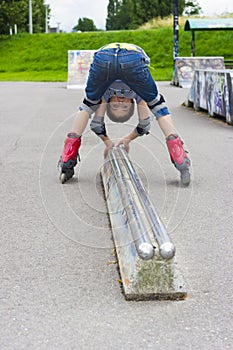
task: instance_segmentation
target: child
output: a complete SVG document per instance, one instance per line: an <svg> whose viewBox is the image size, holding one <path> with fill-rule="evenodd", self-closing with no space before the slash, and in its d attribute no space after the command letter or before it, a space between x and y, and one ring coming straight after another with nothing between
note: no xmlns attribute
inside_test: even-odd
<svg viewBox="0 0 233 350"><path fill-rule="evenodd" d="M81 137L84 130L91 115L96 113L91 123L91 128L104 142L106 146L105 155L108 149L113 147L114 144L108 136L105 128L104 117L106 110L111 120L119 122L123 122L129 119L132 114L132 102L134 98L137 103L139 119L138 125L130 134L125 136L117 145L123 144L127 151L129 150L129 143L137 137L149 133L150 125L150 119L147 114L149 110L154 114L166 138L167 145L171 159L176 168L180 171L181 177L181 182L187 186L190 182L190 175L189 171L190 161L183 147L182 141L175 131L172 121L171 116L165 103L164 97L160 94L147 66L150 61L148 57L142 49L136 45L124 43L112 43L101 48L94 54L94 58L90 68L88 79L85 91L86 95L80 107L73 125L72 131L68 134L60 161L61 173L60 179L62 183L71 178L74 173L74 167L77 163L78 152L81 144Z"/></svg>

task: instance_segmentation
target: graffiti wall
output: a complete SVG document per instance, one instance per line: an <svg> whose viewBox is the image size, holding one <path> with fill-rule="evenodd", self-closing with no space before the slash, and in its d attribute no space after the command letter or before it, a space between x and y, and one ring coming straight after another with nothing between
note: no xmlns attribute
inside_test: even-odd
<svg viewBox="0 0 233 350"><path fill-rule="evenodd" d="M90 65L93 59L93 57L95 50L69 50L68 53L68 83L67 87L70 88L85 88L86 83L88 75Z"/></svg>
<svg viewBox="0 0 233 350"><path fill-rule="evenodd" d="M179 57L175 59L173 79L172 81L173 85L179 86L182 87L187 88L191 87L194 75L195 70L198 69L225 69L224 61L224 57Z"/></svg>
<svg viewBox="0 0 233 350"><path fill-rule="evenodd" d="M200 70L195 71L192 87L191 87L188 100L192 103L195 109L202 109L207 110L210 116L220 116L225 117L227 123L233 125L233 70Z"/></svg>

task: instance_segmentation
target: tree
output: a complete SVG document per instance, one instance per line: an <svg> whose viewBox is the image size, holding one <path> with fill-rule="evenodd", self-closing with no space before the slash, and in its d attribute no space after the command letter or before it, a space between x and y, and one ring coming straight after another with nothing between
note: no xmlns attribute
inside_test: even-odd
<svg viewBox="0 0 233 350"><path fill-rule="evenodd" d="M131 2L128 0L111 0L109 1L108 10L108 16L106 20L106 29L109 30L114 30L131 29L131 12L132 14L131 7Z"/></svg>
<svg viewBox="0 0 233 350"><path fill-rule="evenodd" d="M120 29L120 21L119 21L121 5L121 0L109 0L108 8L107 9L108 13L106 21L106 28L107 30L111 30Z"/></svg>
<svg viewBox="0 0 233 350"><path fill-rule="evenodd" d="M132 15L131 6L131 2L128 0L122 0L121 6L117 15L117 23L119 23L120 28L118 29L133 29L131 23Z"/></svg>
<svg viewBox="0 0 233 350"><path fill-rule="evenodd" d="M14 29L14 25L17 25L18 32L28 32L29 26L29 5L28 0L0 0L0 34L9 34L10 27ZM45 11L44 0L32 0L32 5L33 27L33 32L37 33L38 32L45 32ZM50 12L50 8L48 8L48 13Z"/></svg>
<svg viewBox="0 0 233 350"><path fill-rule="evenodd" d="M173 0L109 0L109 2L107 10L106 29L109 30L130 29L134 29L143 24L154 18L158 17L163 18L168 16L173 13ZM185 0L179 0L179 13L182 14L185 6Z"/></svg>
<svg viewBox="0 0 233 350"><path fill-rule="evenodd" d="M197 1L193 0L195 1L187 1L185 4L185 6L183 14L186 15L190 16L193 15L199 15L202 11L202 9Z"/></svg>
<svg viewBox="0 0 233 350"><path fill-rule="evenodd" d="M84 18L80 18L78 19L78 23L74 28L73 26L73 31L79 31L83 32L90 31L97 31L97 29L95 25L94 24L93 20L85 17Z"/></svg>

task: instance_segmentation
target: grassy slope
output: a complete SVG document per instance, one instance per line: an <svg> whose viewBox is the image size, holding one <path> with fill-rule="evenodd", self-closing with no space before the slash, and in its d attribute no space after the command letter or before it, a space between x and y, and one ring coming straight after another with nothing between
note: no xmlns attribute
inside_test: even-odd
<svg viewBox="0 0 233 350"><path fill-rule="evenodd" d="M142 29L133 31L97 32L81 33L43 34L8 36L0 37L0 80L49 81L67 81L67 50L74 49L96 49L110 42L127 42L134 43L142 47L147 52L151 59L151 72L156 80L170 80L173 73L173 31L172 26L146 30ZM224 56L225 59L233 59L233 31L223 31L209 32L196 32L196 56ZM191 32L185 32L180 27L179 38L179 56L190 56L191 47L190 49Z"/></svg>

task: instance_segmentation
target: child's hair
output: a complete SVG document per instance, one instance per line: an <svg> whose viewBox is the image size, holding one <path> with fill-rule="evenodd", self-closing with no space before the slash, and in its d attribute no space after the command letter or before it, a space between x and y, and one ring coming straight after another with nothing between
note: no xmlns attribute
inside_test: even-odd
<svg viewBox="0 0 233 350"><path fill-rule="evenodd" d="M131 99L131 104L130 108L126 116L120 118L115 116L110 107L110 100L109 98L106 109L106 113L110 120L112 120L114 122L122 123L127 121L131 118L134 113L134 101L135 100Z"/></svg>

